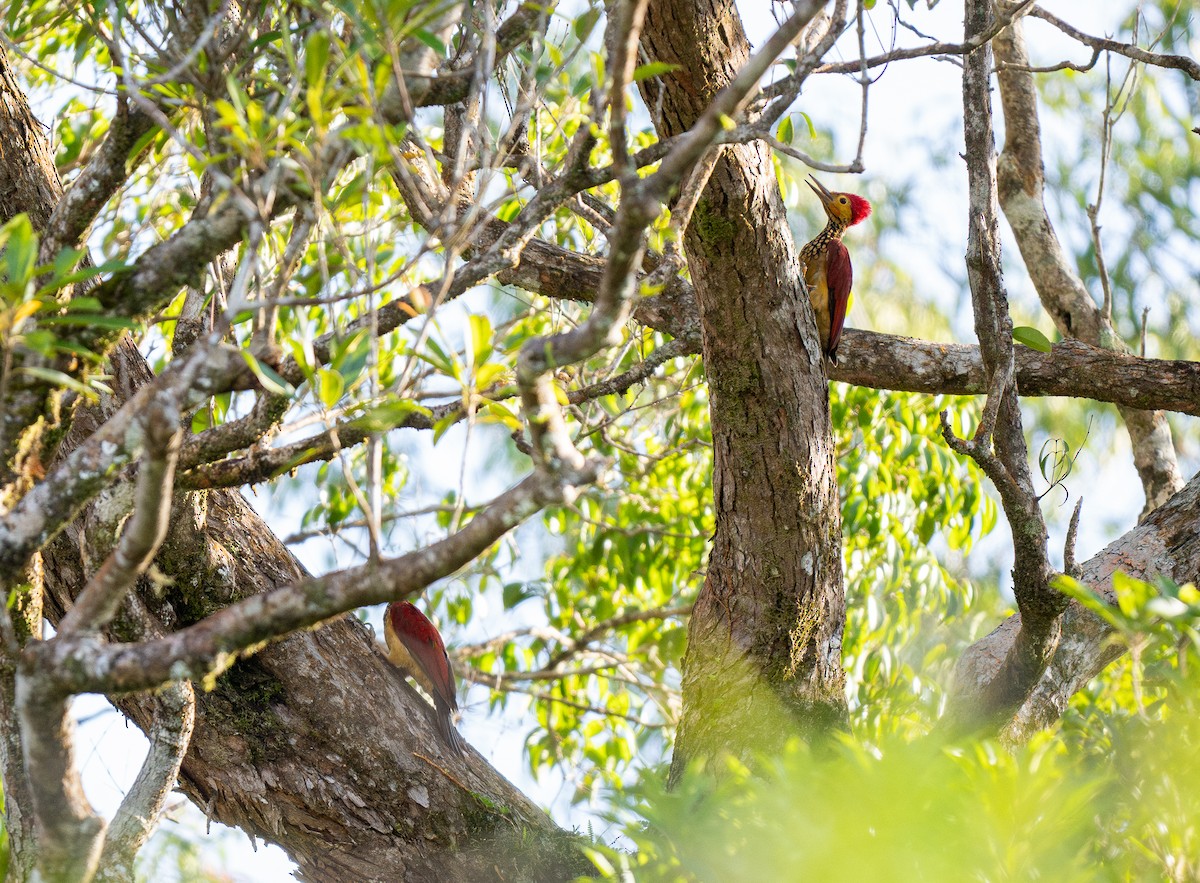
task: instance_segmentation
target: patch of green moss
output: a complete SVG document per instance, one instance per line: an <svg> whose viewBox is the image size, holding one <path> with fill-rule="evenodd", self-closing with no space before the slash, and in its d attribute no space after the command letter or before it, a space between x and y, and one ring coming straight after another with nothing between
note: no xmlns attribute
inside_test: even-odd
<svg viewBox="0 0 1200 883"><path fill-rule="evenodd" d="M698 203L692 217L691 226L700 236L704 240L708 242L727 242L733 239L735 230L733 222L723 214L715 210L709 201L701 199Z"/></svg>
<svg viewBox="0 0 1200 883"><path fill-rule="evenodd" d="M274 705L282 700L284 693L283 684L267 674L252 660L243 660L236 663L217 679L215 687L209 695L203 698L205 715L209 723L223 733L235 734L247 740L252 760L259 762L269 760L288 750L286 730L274 710Z"/></svg>
<svg viewBox="0 0 1200 883"><path fill-rule="evenodd" d="M560 881L594 874L596 869L583 850L591 844L591 839L577 831L569 833L560 830L535 827L523 822L511 808L473 791L475 806L464 810L463 818L471 850L486 849L491 865L504 873L501 878L534 881Z"/></svg>

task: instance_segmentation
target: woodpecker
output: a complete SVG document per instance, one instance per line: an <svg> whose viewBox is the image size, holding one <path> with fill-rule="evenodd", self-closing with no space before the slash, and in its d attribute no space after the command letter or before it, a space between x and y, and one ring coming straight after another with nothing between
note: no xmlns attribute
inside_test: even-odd
<svg viewBox="0 0 1200 883"><path fill-rule="evenodd" d="M829 191L810 174L808 184L821 201L828 218L828 223L820 233L803 247L801 254L805 279L816 318L823 351L832 364L837 364L837 349L843 327L852 285L853 273L848 251L841 239L845 230L867 218L873 209L867 200L854 194Z"/></svg>
<svg viewBox="0 0 1200 883"><path fill-rule="evenodd" d="M412 603L405 601L390 603L384 615L385 635L389 661L415 680L434 701L438 729L448 746L460 756L465 753L465 744L454 727L452 717L458 710L455 681L442 638L433 623Z"/></svg>

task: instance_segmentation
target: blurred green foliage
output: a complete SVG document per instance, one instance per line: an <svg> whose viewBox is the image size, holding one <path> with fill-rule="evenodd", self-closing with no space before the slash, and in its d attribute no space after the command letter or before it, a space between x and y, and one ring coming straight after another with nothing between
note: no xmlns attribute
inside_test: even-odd
<svg viewBox="0 0 1200 883"><path fill-rule="evenodd" d="M873 737L857 730L819 759L796 740L781 757L765 758L754 772L730 761L717 778L693 773L674 791L663 790L661 769L618 795L611 818L624 829L623 845L596 845L592 858L604 879L651 881L812 880L832 881L1195 880L1200 868L1200 768L1194 748L1200 741L1199 644L1200 594L1194 588L1123 581L1118 640L1135 649L1111 673L1074 698L1060 726L1015 749L989 740L942 741L936 734L912 741L896 730ZM1106 601L1094 600L1095 609L1112 612Z"/></svg>

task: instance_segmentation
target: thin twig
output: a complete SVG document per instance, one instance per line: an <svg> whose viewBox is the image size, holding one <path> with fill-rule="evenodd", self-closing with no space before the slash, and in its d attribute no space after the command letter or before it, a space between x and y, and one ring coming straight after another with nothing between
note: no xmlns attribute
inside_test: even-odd
<svg viewBox="0 0 1200 883"><path fill-rule="evenodd" d="M1067 576L1077 580L1080 578L1080 570L1077 563L1075 551L1077 535L1083 501L1083 497L1081 495L1077 500L1069 524L1064 545L1064 572Z"/></svg>

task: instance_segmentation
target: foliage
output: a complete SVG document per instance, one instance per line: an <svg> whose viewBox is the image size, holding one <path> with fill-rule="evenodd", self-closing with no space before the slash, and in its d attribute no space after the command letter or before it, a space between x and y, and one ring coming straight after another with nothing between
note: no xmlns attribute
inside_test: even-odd
<svg viewBox="0 0 1200 883"><path fill-rule="evenodd" d="M934 729L959 651L1008 610L996 562L979 551L998 519L981 471L942 443L939 414L946 409L959 430L979 419L977 402L832 385L848 611L843 645L851 730L823 755L797 743L752 769L733 764L668 792L660 785L680 714L679 686L688 612L704 579L714 519L707 392L698 356L673 357L614 395L589 392L661 356L668 336L631 324L615 347L555 375L575 444L610 464L603 483L544 515L539 531L497 544L427 596L466 679L488 686L489 711L498 717L531 707L525 742L529 772L569 780L574 801L598 807L625 828L626 843L594 848L598 872L617 879L1133 879L1200 876L1196 623L1200 621L1196 589L1116 579L1117 608L1066 582L1063 588L1107 620L1130 653L1079 694L1056 729L1017 749L984 739L943 743ZM363 437L324 463L288 462L263 494L311 563L402 553L467 524L485 498L528 469L515 378L520 348L534 338L579 326L590 307L492 281L446 297L467 243L429 235L401 191L417 155L444 158L451 141L445 121L418 114L413 125L383 125L375 112L393 73L390 48L413 40L451 57L424 17L437 3L336 3L329 28L318 3L266 4L247 26L250 52L234 69L160 81L168 66L147 47L124 61L175 121L135 146L141 170L99 216L89 246L104 263L89 268L75 249L37 266L39 238L24 215L0 228L0 343L50 355L72 354L92 366L82 380L48 369L22 369L38 380L91 399L108 390L97 353L76 343L73 330L132 331L157 370L169 364L187 316L221 310L239 266L281 301L271 344L298 366L300 381L287 383L254 345L255 311L230 294L230 334L282 414L272 434L288 441L337 430ZM1061 126L1095 125L1107 106L1118 117L1107 167L1105 237L1118 334L1133 344L1150 303L1149 347L1165 357L1188 355L1196 332L1196 221L1190 198L1200 186L1200 142L1190 136L1196 84L1177 89L1146 73L1126 92L1077 74L1043 79L1043 98ZM504 94L483 114L481 155L496 155L509 134L525 140L544 168L483 167L478 210L508 223L535 207L544 170L561 171L578 134L593 129L592 165L610 164L613 150L592 116L606 74L598 2L559 14L546 40L521 45L498 71ZM279 166L299 175L313 201L241 245L153 315L115 318L85 294L64 300L69 286L120 277L133 256L177 233L190 216L253 189L263 170ZM885 195L882 177L859 182L880 207L855 247L861 317L897 333L949 337L956 309L932 298L920 266L893 255L918 194L940 182L905 169L906 182ZM157 6L118 2L72 14L65 3L13 4L5 13L5 36L39 60L21 71L43 94L59 85L55 68L85 79L114 68L105 36L130 17L171 30ZM1101 269L1086 219L1102 154L1092 139L1074 140L1049 168L1083 280L1098 295ZM80 89L44 95L55 121L56 165L69 185L109 129L109 95ZM548 243L602 257L620 192L615 180L588 190L589 203L558 204L529 230ZM828 163L844 145L805 99L774 128L778 139ZM262 400L232 391L190 416L190 430L202 439L243 418ZM1081 436L1088 404L1029 404L1037 436ZM797 165L778 160L775 173L799 232L820 226ZM1197 25L1165 0L1148 9L1150 30L1166 28L1162 51L1185 51ZM146 859L190 879L201 866L186 840ZM336 130L357 158L324 181L319 160ZM413 321L377 337L369 324L382 308L404 309ZM666 210L648 230L653 262L670 243ZM656 142L643 106L635 106L634 152ZM524 88L537 92L540 108L522 122L511 105ZM1019 325L1014 339L1044 352L1051 343L1036 327ZM641 64L635 83L670 74L671 65ZM1112 429L1091 436L1089 451L1106 458ZM424 438L397 427L416 415L431 421ZM942 242L925 259L948 265L959 258ZM325 338L330 355L318 359L313 342Z"/></svg>
<svg viewBox="0 0 1200 883"><path fill-rule="evenodd" d="M1200 595L1193 586L1155 586L1127 579L1122 582L1121 641L1140 649L1118 664L1118 670L1075 697L1061 724L1016 749L986 739L947 743L935 737L910 741L894 731L875 738L843 738L822 757L795 741L781 757L764 759L756 772L732 763L715 778L693 774L676 791L664 791L659 773L647 774L639 786L616 796L620 810L612 815L633 847L598 845L593 858L601 878L646 881L777 879L940 881L1011 879L1095 880L1196 879L1200 833L1200 766L1195 759L1200 733L1198 686ZM1097 599L1093 608L1110 616L1111 607Z"/></svg>

